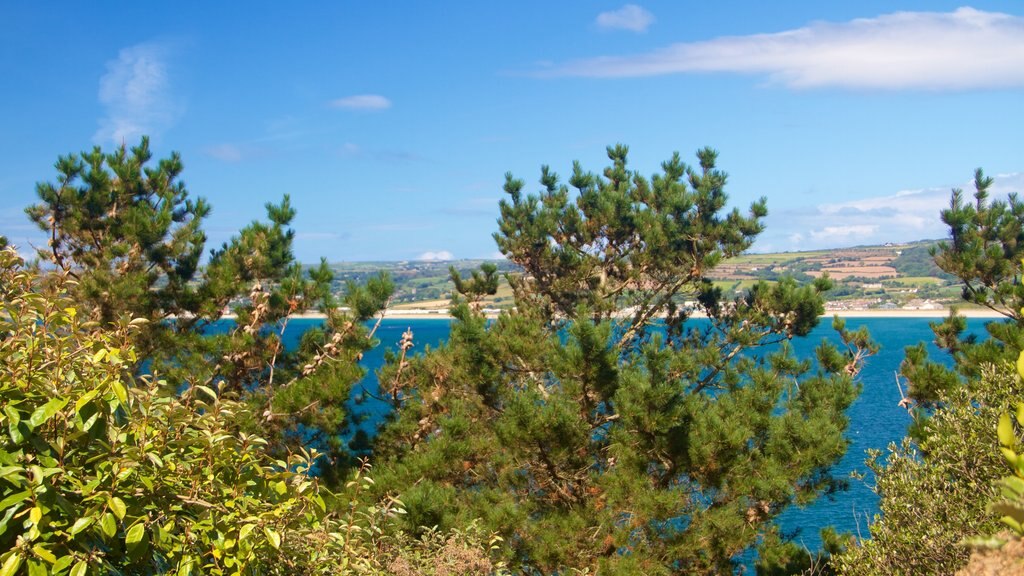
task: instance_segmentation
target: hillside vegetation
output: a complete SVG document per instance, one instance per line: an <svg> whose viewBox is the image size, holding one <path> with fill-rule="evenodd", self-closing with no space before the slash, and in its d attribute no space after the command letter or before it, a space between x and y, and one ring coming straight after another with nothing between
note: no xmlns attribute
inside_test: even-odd
<svg viewBox="0 0 1024 576"><path fill-rule="evenodd" d="M726 260L707 276L727 294L740 294L762 280L773 282L786 275L808 282L827 273L834 283L834 289L826 295L826 308L831 310L918 307L931 303L945 307L960 300L960 288L955 278L938 267L930 253L937 241L923 240L917 242L808 251L745 254ZM486 262L496 265L501 275L497 292L482 299L487 308L505 309L512 306L514 296L503 274L518 271L517 266L507 260L462 259L451 261L414 261L337 262L329 265L335 276L334 290L341 292L348 281L360 282L386 269L396 286L391 308L398 310L414 308L430 309L447 308L453 291L448 267L455 267L463 276Z"/></svg>

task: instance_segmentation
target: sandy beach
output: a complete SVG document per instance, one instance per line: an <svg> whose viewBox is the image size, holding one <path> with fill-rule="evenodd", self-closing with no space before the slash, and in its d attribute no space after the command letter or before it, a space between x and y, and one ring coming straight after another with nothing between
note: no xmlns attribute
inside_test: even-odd
<svg viewBox="0 0 1024 576"><path fill-rule="evenodd" d="M827 311L820 317L829 318L836 316L847 318L943 318L949 315L949 309L929 309L925 310L911 309L882 310L876 309L861 309L859 310L841 310ZM385 319L427 319L450 320L447 308L413 309L408 309L389 310L385 311ZM991 310L978 308L959 309L959 314L968 318L988 318L997 319L1005 316ZM325 319L325 315L321 313L305 313L290 316L295 319ZM489 317L497 317L501 311L490 310L486 312ZM695 318L703 315L694 314Z"/></svg>

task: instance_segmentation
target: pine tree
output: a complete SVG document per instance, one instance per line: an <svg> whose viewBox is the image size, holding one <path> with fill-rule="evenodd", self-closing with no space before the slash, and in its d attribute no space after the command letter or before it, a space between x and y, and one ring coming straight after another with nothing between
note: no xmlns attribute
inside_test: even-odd
<svg viewBox="0 0 1024 576"><path fill-rule="evenodd" d="M1016 360L1024 345L1024 264L1024 204L1012 193L1007 200L989 200L989 190L994 180L978 168L974 180L974 202L965 201L962 189L953 190L949 209L942 210L941 217L950 230L950 239L941 243L931 252L938 266L961 281L963 301L999 312L1005 320L986 323L987 339L965 336L966 321L954 308L944 321L932 324L936 344L953 357L954 367L930 359L923 343L907 349L901 372L910 380L910 394L924 412L934 408L942 396L948 395L966 379L977 380L985 364Z"/></svg>
<svg viewBox="0 0 1024 576"><path fill-rule="evenodd" d="M146 137L137 146L104 154L100 148L60 157L56 163L57 181L36 186L41 202L25 212L50 237L47 248L39 250L40 257L76 280L75 295L87 317L102 327L131 317L149 321L137 337L138 370L148 372L174 389L187 385L202 385L216 390L219 395L251 402L251 414L262 415L246 424L277 440L278 451L309 442L342 454L336 432L346 424L344 407L352 385L364 375L356 362L374 342L362 323L380 311L389 300L393 285L385 275L373 278L364 286L349 285L345 302L350 312L342 312L331 291L332 273L325 261L306 271L292 253L294 209L287 194L279 204L267 203L267 220L250 223L228 242L211 251L205 266L201 261L206 239L201 224L211 211L205 199L192 199L180 177L184 165L176 152L154 164ZM281 340L290 315L318 309L328 315L324 327L306 333L298 350L286 351ZM232 311L237 317L234 326L224 334L210 328Z"/></svg>
<svg viewBox="0 0 1024 576"><path fill-rule="evenodd" d="M400 491L408 512L407 526L456 526L476 518L505 537L514 563L537 574L577 569L616 574L725 573L750 549L774 550L777 563L785 563L786 540L773 520L788 506L806 504L844 484L828 471L847 448L845 410L860 391L853 378L874 346L864 332L850 333L837 319L846 354L823 342L817 350L817 364L793 357L787 340L805 335L817 324L828 280L801 287L791 280L756 284L744 295L728 300L706 277L717 264L748 249L762 228L765 200L756 201L745 216L736 209L724 214L726 174L715 168L716 153L708 148L698 152L699 167L686 166L676 153L651 180L627 168L627 147L608 148L611 164L600 177L575 165L567 187L550 168L542 168L540 195L523 195L523 182L507 175L496 241L505 256L524 270L510 277L517 308L491 322L469 303L491 288L486 270L469 282L456 277L455 321L447 344L415 358L397 357L379 376L397 411L376 444L378 489ZM708 321L689 321L699 311Z"/></svg>

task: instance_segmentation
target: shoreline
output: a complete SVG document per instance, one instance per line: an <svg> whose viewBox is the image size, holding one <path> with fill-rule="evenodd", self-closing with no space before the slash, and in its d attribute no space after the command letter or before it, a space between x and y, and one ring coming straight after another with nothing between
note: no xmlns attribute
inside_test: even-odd
<svg viewBox="0 0 1024 576"><path fill-rule="evenodd" d="M883 310L870 309L828 310L818 318L831 318L835 316L842 318L877 318L910 319L920 318L937 319L945 318L949 315L950 309L919 310L909 309ZM404 309L385 311L384 319L409 320L413 319L430 320L453 320L446 309ZM986 309L971 308L958 310L959 315L968 318L979 318L994 319L1005 318L1002 314ZM326 318L325 314L315 312L290 315L290 319L299 319L322 320ZM486 314L490 318L496 318L500 312L496 311ZM705 315L693 314L692 318L701 318ZM224 315L225 319L234 318L234 315Z"/></svg>

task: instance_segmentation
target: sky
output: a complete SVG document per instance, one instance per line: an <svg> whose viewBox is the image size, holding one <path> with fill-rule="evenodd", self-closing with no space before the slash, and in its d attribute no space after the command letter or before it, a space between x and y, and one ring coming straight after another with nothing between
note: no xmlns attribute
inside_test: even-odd
<svg viewBox="0 0 1024 576"><path fill-rule="evenodd" d="M303 262L499 257L493 238L506 171L527 181L527 192L538 192L541 165L567 176L575 160L596 173L606 167L606 147L620 142L630 147L630 167L649 177L676 151L694 165L696 150L709 145L719 151L719 167L728 173L729 204L744 210L759 197L767 197L769 213L753 251L789 251L945 237L939 214L954 187L969 191L976 167L994 176L997 195L1024 190L1024 3L1016 1L821 1L455 2L230 2L124 3L101 0L75 3L1 2L0 20L0 232L26 254L46 240L23 213L36 199L35 184L54 180L56 157L101 146L106 151L149 135L156 159L177 150L185 163L182 178L191 196L205 197L214 210L205 222L209 248L218 246L288 193L297 209L295 255Z"/></svg>

